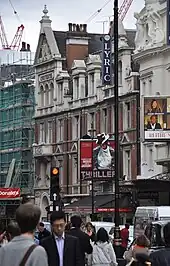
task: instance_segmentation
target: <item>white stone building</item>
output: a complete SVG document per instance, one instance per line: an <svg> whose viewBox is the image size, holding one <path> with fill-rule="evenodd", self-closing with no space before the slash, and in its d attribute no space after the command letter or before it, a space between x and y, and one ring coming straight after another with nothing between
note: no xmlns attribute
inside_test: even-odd
<svg viewBox="0 0 170 266"><path fill-rule="evenodd" d="M146 178L155 176L169 169L169 164L168 164L170 153L170 149L169 142L144 142L144 122L143 97L150 96L170 96L169 84L170 80L170 48L167 44L167 10L166 1L156 0L145 0L145 6L139 14L135 13L137 29L136 40L136 47L133 58L140 66L139 72L140 76L141 112L141 177ZM145 20L145 24L141 23Z"/></svg>

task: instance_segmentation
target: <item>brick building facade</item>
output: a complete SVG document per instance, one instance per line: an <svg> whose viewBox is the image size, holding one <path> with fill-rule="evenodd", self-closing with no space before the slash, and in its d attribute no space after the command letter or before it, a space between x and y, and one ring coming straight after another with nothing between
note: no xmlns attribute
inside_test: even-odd
<svg viewBox="0 0 170 266"><path fill-rule="evenodd" d="M96 134L104 132L114 135L114 91L113 86L105 87L101 86L101 34L93 34L87 32L87 25L69 24L68 31L53 31L51 27L51 22L46 7L43 12L44 14L41 21L41 29L35 59L36 96L37 104L35 119L35 142L33 146L34 157L36 163L35 198L35 202L41 206L43 212L42 216L45 217L46 213L45 208L50 204L49 197L49 190L50 170L51 164L60 167L60 175L61 185L65 198L72 200L79 196L88 195L90 192L90 182L80 183L79 150L79 140L83 135L88 134L91 127L92 121ZM120 120L119 124L121 145L120 149L121 163L120 168L122 179L135 179L140 172L140 146L137 140L139 140L139 107L139 81L137 69L132 62L132 52L134 48L134 42L135 32L131 30L124 30L122 23L120 20L119 31L119 70ZM96 185L96 193L109 193L113 192L113 183L101 183Z"/></svg>

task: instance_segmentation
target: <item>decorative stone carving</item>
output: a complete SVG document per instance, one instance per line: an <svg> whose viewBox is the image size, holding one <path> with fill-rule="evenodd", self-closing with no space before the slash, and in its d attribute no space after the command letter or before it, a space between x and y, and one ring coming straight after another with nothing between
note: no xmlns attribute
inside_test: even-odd
<svg viewBox="0 0 170 266"><path fill-rule="evenodd" d="M144 21L144 17L139 14L140 13L135 12L134 14L134 18L135 17L137 21L136 22L136 33L135 40L136 50L139 51L143 50L145 43L146 38L145 34Z"/></svg>
<svg viewBox="0 0 170 266"><path fill-rule="evenodd" d="M164 33L162 29L162 19L158 12L151 7L153 6L147 6L146 9L147 13L146 14L146 24L148 27L148 37L150 38L150 42L147 44L152 46L154 44L158 43L162 43L164 40Z"/></svg>
<svg viewBox="0 0 170 266"><path fill-rule="evenodd" d="M134 17L135 17L137 21L136 24L136 28L137 30L135 39L136 51L137 52L156 46L163 44L165 36L163 29L162 20L162 19L159 13L159 9L157 8L158 9L154 8L157 6L153 5L149 5L147 4L145 8L141 14L137 13L134 13Z"/></svg>

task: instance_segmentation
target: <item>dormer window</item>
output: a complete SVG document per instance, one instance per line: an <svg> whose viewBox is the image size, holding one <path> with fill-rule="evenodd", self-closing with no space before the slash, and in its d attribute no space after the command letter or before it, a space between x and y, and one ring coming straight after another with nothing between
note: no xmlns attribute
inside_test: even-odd
<svg viewBox="0 0 170 266"><path fill-rule="evenodd" d="M79 77L75 77L74 79L74 83L75 97L77 99L79 99Z"/></svg>
<svg viewBox="0 0 170 266"><path fill-rule="evenodd" d="M40 90L40 103L41 107L44 107L44 89L43 85L41 85Z"/></svg>
<svg viewBox="0 0 170 266"><path fill-rule="evenodd" d="M90 95L94 95L95 93L95 82L94 75L95 77L94 73L89 73L89 81Z"/></svg>
<svg viewBox="0 0 170 266"><path fill-rule="evenodd" d="M46 107L49 106L49 87L47 83L45 86L45 105Z"/></svg>
<svg viewBox="0 0 170 266"><path fill-rule="evenodd" d="M118 68L119 82L119 86L122 86L122 61L119 61Z"/></svg>
<svg viewBox="0 0 170 266"><path fill-rule="evenodd" d="M58 85L58 102L59 104L63 103L63 82L59 82Z"/></svg>

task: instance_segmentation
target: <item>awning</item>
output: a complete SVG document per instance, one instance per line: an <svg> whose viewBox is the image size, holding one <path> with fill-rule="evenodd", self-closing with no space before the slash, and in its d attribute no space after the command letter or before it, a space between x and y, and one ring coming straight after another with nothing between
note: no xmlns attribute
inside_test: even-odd
<svg viewBox="0 0 170 266"><path fill-rule="evenodd" d="M108 212L113 212L115 211L114 206L114 195L112 194L108 195L98 195L94 197L95 213ZM91 213L92 209L92 198L89 194L89 196L79 200L65 207L65 212L68 213ZM120 198L119 205L119 211L122 212L130 212L132 211L132 207L131 207L127 197L126 196L122 198Z"/></svg>

